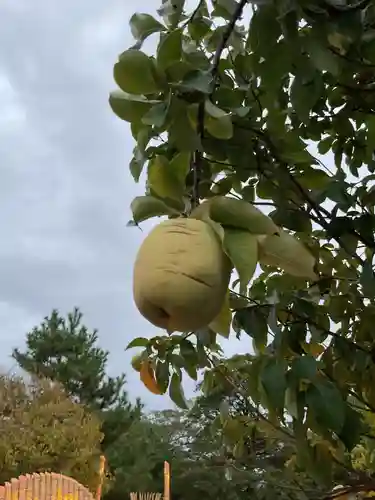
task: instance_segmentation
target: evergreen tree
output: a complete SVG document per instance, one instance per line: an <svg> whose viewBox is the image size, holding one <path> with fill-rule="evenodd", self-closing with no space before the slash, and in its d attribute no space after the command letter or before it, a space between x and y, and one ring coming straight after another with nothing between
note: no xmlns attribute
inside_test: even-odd
<svg viewBox="0 0 375 500"><path fill-rule="evenodd" d="M60 382L69 395L75 400L96 409L106 409L111 407L121 400L128 401L124 392L125 375L110 377L106 375L105 370L108 357L108 352L96 346L98 338L96 330L90 332L86 326L82 324L83 314L76 308L68 314L67 319L62 317L57 310L53 310L50 316L45 318L42 323L27 334L26 351L22 352L18 349L13 350L12 356L23 369L29 373Z"/></svg>

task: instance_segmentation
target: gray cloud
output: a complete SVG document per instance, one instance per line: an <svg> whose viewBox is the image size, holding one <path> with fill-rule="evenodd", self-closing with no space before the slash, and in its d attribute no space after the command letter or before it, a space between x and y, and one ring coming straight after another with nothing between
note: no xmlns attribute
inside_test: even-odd
<svg viewBox="0 0 375 500"><path fill-rule="evenodd" d="M56 306L64 314L78 305L84 313L88 325L99 329L101 345L110 351L110 371L114 374L125 370L128 374L128 388L132 397L139 395L153 408L169 405L169 399L152 396L139 383L137 374L128 368L130 353L124 353L124 346L135 335L151 336L155 331L134 309L131 292L132 261L145 233L125 227L130 216L129 203L134 196L143 192L143 188L134 184L127 170L133 143L128 127L114 116L107 105L108 92L113 88L112 67L117 54L133 43L127 23L134 9L132 2L92 0L89 4L72 0L5 0L0 5L1 26L0 35L0 222L1 234L0 257L0 322L2 333L0 364L9 368L13 365L9 356L12 347L22 345L25 334ZM150 12L158 7L159 0L150 0L142 3L142 11ZM226 343L232 351L233 344Z"/></svg>

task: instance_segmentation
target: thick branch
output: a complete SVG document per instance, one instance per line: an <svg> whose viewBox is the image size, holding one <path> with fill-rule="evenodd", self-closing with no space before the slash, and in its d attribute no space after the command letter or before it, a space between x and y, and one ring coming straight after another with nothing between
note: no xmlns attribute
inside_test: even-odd
<svg viewBox="0 0 375 500"><path fill-rule="evenodd" d="M341 488L338 488L322 498L322 500L332 500L342 498L347 498L347 495L358 493L374 491L375 489L375 482L373 481L366 484L363 484L351 486L345 486Z"/></svg>

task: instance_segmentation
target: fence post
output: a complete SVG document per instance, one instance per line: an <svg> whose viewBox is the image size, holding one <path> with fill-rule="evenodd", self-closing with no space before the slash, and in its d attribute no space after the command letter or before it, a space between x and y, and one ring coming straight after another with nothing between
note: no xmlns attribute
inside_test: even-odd
<svg viewBox="0 0 375 500"><path fill-rule="evenodd" d="M102 491L103 480L104 478L105 464L106 460L104 455L102 455L100 456L99 475L99 482L96 494L96 500L100 500Z"/></svg>
<svg viewBox="0 0 375 500"><path fill-rule="evenodd" d="M171 496L170 491L170 465L166 460L164 463L164 499L162 500L170 500Z"/></svg>

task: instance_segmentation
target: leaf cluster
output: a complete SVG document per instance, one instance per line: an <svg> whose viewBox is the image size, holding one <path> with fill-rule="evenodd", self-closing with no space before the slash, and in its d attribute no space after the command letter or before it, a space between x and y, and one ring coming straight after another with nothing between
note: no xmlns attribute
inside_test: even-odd
<svg viewBox="0 0 375 500"><path fill-rule="evenodd" d="M72 401L59 384L48 381L33 379L29 384L22 379L0 375L0 484L22 474L50 471L62 473L73 477L94 492L98 482L98 463L100 452L100 442L102 437L99 420L82 406Z"/></svg>
<svg viewBox="0 0 375 500"><path fill-rule="evenodd" d="M247 2L233 0L199 1L193 11L186 9L184 0L164 0L158 12L160 21L147 14L134 14L129 23L137 44L120 55L114 67L114 78L119 89L109 96L112 110L130 125L135 144L130 170L136 183L145 168L147 175L145 195L132 201L133 225L152 217L190 215L198 203L218 196L240 200L252 207L262 207L274 224L293 239L303 243L315 259L315 277L298 274L299 258L291 258L259 260L256 277L241 265L252 251L250 240L232 238L230 246L240 282L233 282L229 300L232 328L238 337L248 334L255 354L230 364L223 361L215 330L208 328L198 332L136 340L131 345L145 347L144 355L155 363L155 377L163 392L168 389L175 404L185 407L181 383L184 372L195 380L200 370L205 371L203 391L219 386L235 389L240 396L251 401L260 424L276 431L296 446L295 465L329 489L339 466L354 475L351 481L365 481L354 469L350 452L372 433L364 413L375 413L373 328L375 288L373 259L375 247L374 179L375 115L375 6L370 1L342 2L308 0ZM159 37L155 57L142 52L142 42L150 35ZM237 215L234 230L241 230L241 217Z"/></svg>

